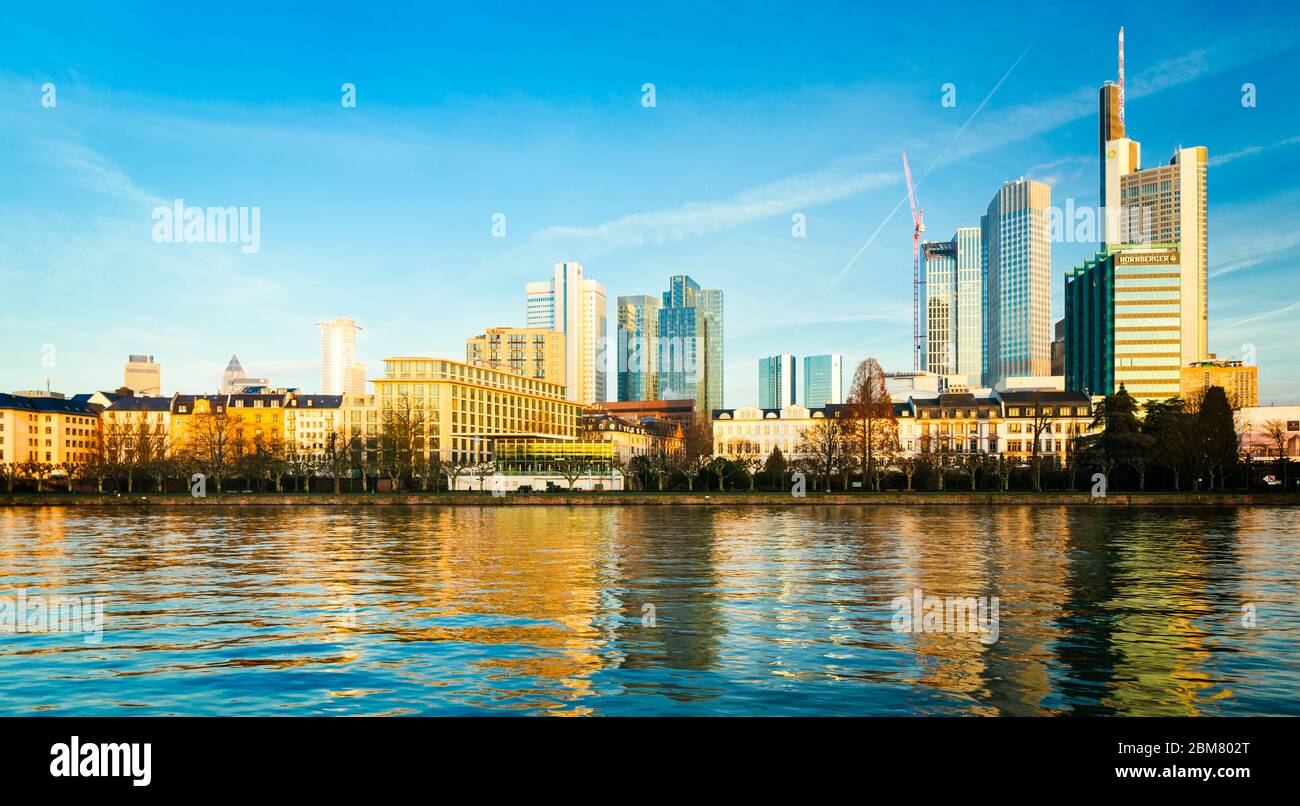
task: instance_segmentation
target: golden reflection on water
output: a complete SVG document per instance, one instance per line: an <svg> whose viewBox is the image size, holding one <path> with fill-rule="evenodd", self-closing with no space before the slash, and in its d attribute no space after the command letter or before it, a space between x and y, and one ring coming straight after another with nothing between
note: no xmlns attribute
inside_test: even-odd
<svg viewBox="0 0 1300 806"><path fill-rule="evenodd" d="M1297 515L1295 509L1126 510L1050 507L515 507L233 508L157 512L0 508L0 597L16 591L105 595L109 614L103 645L89 646L63 635L0 636L0 712L52 709L77 714L77 696L103 714L128 705L170 713L195 712L182 694L199 685L212 693L202 712L391 713L651 713L1112 714L1295 713L1297 634ZM999 640L987 645L970 633L891 631L891 602L915 589L940 597L999 597ZM1246 628L1240 618L1244 604L1254 604L1265 627Z"/></svg>

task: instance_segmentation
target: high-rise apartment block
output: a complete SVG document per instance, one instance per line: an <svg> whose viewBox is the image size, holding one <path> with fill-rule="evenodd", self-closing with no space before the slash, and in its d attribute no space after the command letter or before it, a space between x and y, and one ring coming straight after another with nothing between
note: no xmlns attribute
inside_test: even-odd
<svg viewBox="0 0 1300 806"><path fill-rule="evenodd" d="M161 366L155 362L153 356L147 355L131 354L124 366L124 377L123 386L130 389L138 396L157 396L161 394Z"/></svg>
<svg viewBox="0 0 1300 806"><path fill-rule="evenodd" d="M316 323L321 331L322 357L322 393L328 395L365 394L365 365L357 361L356 350L356 333L360 329L354 320L340 316L331 321Z"/></svg>
<svg viewBox="0 0 1300 806"><path fill-rule="evenodd" d="M606 293L603 284L584 276L582 264L575 262L556 263L551 280L527 283L526 290L526 327L543 328L565 334L565 385L567 398L584 404L606 400Z"/></svg>
<svg viewBox="0 0 1300 806"><path fill-rule="evenodd" d="M780 409L795 404L797 392L796 361L793 355L784 354L760 358L758 364L759 406L763 408Z"/></svg>
<svg viewBox="0 0 1300 806"><path fill-rule="evenodd" d="M991 200L981 222L985 292L985 359L984 386L995 386L1004 378L1011 376L1049 376L1051 364L1051 249L1049 227L1050 187L1040 182L1021 178L1004 184Z"/></svg>

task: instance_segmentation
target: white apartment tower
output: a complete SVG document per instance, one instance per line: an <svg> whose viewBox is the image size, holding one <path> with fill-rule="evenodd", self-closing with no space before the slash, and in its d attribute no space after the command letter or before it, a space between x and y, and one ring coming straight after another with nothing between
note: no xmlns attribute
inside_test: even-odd
<svg viewBox="0 0 1300 806"><path fill-rule="evenodd" d="M365 394L365 365L356 360L356 332L360 329L354 320L340 316L331 321L318 322L317 326L321 329L322 357L322 394Z"/></svg>

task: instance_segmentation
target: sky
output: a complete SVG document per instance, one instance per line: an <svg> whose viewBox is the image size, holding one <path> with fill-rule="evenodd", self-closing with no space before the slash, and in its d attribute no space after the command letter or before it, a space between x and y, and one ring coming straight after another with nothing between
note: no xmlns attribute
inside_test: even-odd
<svg viewBox="0 0 1300 806"><path fill-rule="evenodd" d="M0 387L78 392L117 388L128 353L153 354L162 366L163 392L211 392L232 353L250 375L315 392L321 387L318 321L348 315L362 326L357 349L373 378L387 355L464 357L464 339L493 326L524 325L524 283L548 278L555 261L576 260L608 290L611 338L617 296L660 293L679 272L725 292L725 405L756 402L758 357L842 352L852 364L872 355L888 370L911 370L911 220L899 152L907 151L930 239L947 239L958 226L974 226L1003 181L1024 176L1050 183L1054 205L1097 205L1096 88L1115 76L1117 28L1125 26L1128 133L1142 144L1143 167L1166 161L1176 147L1209 148L1209 349L1222 357L1252 353L1260 367L1260 403L1300 403L1300 111L1293 93L1300 66L1300 12L1291 4L1032 3L924 5L838 3L485 4L228 4L221 8L135 4L5 4L0 10ZM260 244L156 242L154 210L183 204L258 209ZM1053 320L1061 316L1065 271L1093 254L1095 242L1052 244ZM355 106L343 105L343 84L355 86ZM1241 103L1246 83L1255 86L1255 106ZM792 234L795 214L804 216L805 237Z"/></svg>

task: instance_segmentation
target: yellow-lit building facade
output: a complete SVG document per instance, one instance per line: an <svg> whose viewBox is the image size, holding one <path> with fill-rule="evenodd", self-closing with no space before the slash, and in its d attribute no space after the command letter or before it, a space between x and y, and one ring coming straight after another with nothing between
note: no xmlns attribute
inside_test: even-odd
<svg viewBox="0 0 1300 806"><path fill-rule="evenodd" d="M51 396L28 397L0 393L0 463L11 466L32 463L54 467L84 463L93 458L99 443L99 412L84 401Z"/></svg>
<svg viewBox="0 0 1300 806"><path fill-rule="evenodd" d="M423 357L398 357L385 359L384 377L373 380L380 433L387 419L407 408L420 412L427 453L449 462L484 462L491 458L494 441L505 439L577 440L582 406L565 398L565 386L512 372L443 359Z"/></svg>
<svg viewBox="0 0 1300 806"><path fill-rule="evenodd" d="M680 425L655 418L646 418L640 421L619 417L597 408L589 408L583 413L580 431L580 441L607 443L613 446L615 457L621 462L626 463L638 456L645 456L658 449L665 453L675 453L683 447L683 433Z"/></svg>
<svg viewBox="0 0 1300 806"><path fill-rule="evenodd" d="M1084 394L1068 391L994 391L990 397L978 397L971 393L952 393L933 398L912 398L895 406L898 429L898 450L905 455L947 455L976 454L1001 455L1011 459L1027 459L1035 453L1036 440L1038 456L1062 458L1074 450L1076 440L1088 433L1093 415L1091 401Z"/></svg>
<svg viewBox="0 0 1300 806"><path fill-rule="evenodd" d="M120 459L133 440L143 435L155 440L165 454L173 454L176 450L172 443L173 438L171 410L172 398L157 396L121 397L99 413L100 428L106 451L117 455L108 458Z"/></svg>
<svg viewBox="0 0 1300 806"><path fill-rule="evenodd" d="M1244 364L1239 360L1219 360L1212 359L1193 363L1181 369L1180 396L1186 401L1202 394L1208 387L1219 386L1223 388L1233 409L1258 407L1258 367Z"/></svg>
<svg viewBox="0 0 1300 806"><path fill-rule="evenodd" d="M499 327L487 329L485 333L466 340L466 364L513 372L527 377L561 385L565 384L565 333L544 328Z"/></svg>
<svg viewBox="0 0 1300 806"><path fill-rule="evenodd" d="M343 395L291 395L285 402L284 413L284 438L285 450L299 457L318 458L324 456L329 445L330 435L344 428Z"/></svg>

